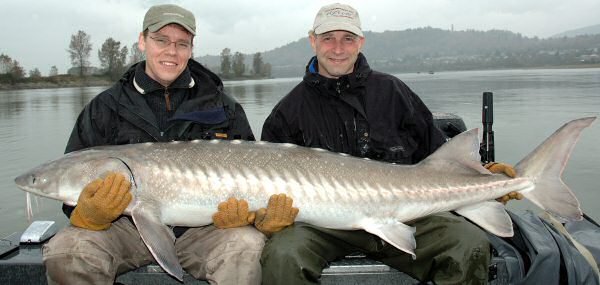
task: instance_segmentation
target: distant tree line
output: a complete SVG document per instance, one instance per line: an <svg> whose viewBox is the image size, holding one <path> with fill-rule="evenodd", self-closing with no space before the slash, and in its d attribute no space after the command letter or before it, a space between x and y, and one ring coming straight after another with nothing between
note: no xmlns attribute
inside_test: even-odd
<svg viewBox="0 0 600 285"><path fill-rule="evenodd" d="M20 65L18 61L13 59L7 55L3 54L0 54L0 83L4 83L13 84L21 80L25 75L25 71Z"/></svg>
<svg viewBox="0 0 600 285"><path fill-rule="evenodd" d="M242 78L246 77L251 78L271 78L271 65L268 63L264 63L260 52L254 53L252 64L252 68L250 71L250 76L246 75L245 55L240 52L235 52L232 56L230 48L224 48L220 55L220 76L226 79L237 78Z"/></svg>
<svg viewBox="0 0 600 285"><path fill-rule="evenodd" d="M43 77L40 70L37 68L31 69L27 75L24 69L17 60L13 59L9 56L5 54L0 54L0 84L15 85L13 84L24 82L32 82L41 81L45 80L54 81L58 75L58 70L56 66L52 66L49 71L48 77Z"/></svg>
<svg viewBox="0 0 600 285"><path fill-rule="evenodd" d="M394 72L402 72L436 70L465 70L536 67L595 64L600 63L600 35L588 35L569 37L540 39L536 37L530 38L509 31L493 30L484 32L472 30L460 31L454 31L431 28L421 28L402 31L389 31L381 33L368 33L366 45L364 51L367 55L372 66L383 71Z"/></svg>
<svg viewBox="0 0 600 285"><path fill-rule="evenodd" d="M561 66L580 66L600 63L600 34L541 39L525 37L520 34L502 30L478 31L474 30L454 31L427 27L400 31L365 32L366 42L362 52L367 56L370 65L375 69L388 72L409 72L451 70L464 70ZM233 52L228 48L223 49L220 55L201 57L197 59L226 79L237 78L262 78L296 76L301 76L310 57L314 54L305 37L299 40L263 53L255 53L250 60L241 52ZM101 65L99 69L90 65L93 48L88 34L81 30L71 36L68 52L73 67L65 73L84 79L90 76L99 76L113 80L118 79L127 67L144 59L144 54L139 51L137 42L128 46L111 38L106 39L96 53ZM60 75L55 65L51 67L47 77L43 77L37 67L26 72L18 61L5 54L0 54L0 84L14 84L19 82L44 81L62 82L66 75Z"/></svg>
<svg viewBox="0 0 600 285"><path fill-rule="evenodd" d="M452 70L536 67L567 65L583 66L600 63L600 34L586 35L571 37L549 38L526 37L520 34L501 30L479 31L474 30L456 31L427 27L399 31L365 32L366 41L362 51L366 56L372 68L388 72L413 72L435 70ZM274 77L301 76L310 57L314 55L307 38L303 38L264 53L263 57L272 64L272 73ZM210 61L202 57L202 61Z"/></svg>
<svg viewBox="0 0 600 285"><path fill-rule="evenodd" d="M117 80L129 66L144 59L144 55L138 48L138 43L136 42L131 45L131 49L128 49L126 45L121 46L121 42L115 40L110 36L102 45L98 52L98 58L101 65L100 74L107 76L112 80ZM72 65L78 69L77 75L81 77L88 75L92 72L89 59L91 55L92 46L91 41L91 37L85 32L80 30L75 34L71 36L71 41L68 50ZM126 59L129 53L129 60Z"/></svg>
<svg viewBox="0 0 600 285"><path fill-rule="evenodd" d="M110 37L105 40L97 53L101 68L92 67L90 60L93 48L91 41L91 36L84 31L78 30L71 38L67 51L71 60L72 68L65 72L66 73L84 79L89 76L103 76L111 80L117 80L129 66L145 59L145 55L138 49L138 42L133 43L130 48ZM224 48L221 54L221 75L225 78L267 78L271 76L271 65L264 62L261 53L254 54L253 62L248 75L246 71L245 56L240 52L235 52L232 56L230 48ZM12 59L8 55L0 54L0 84L13 84L28 81L55 81L59 73L56 66L52 66L47 77L43 77L39 69L35 68L29 71L29 78L17 60Z"/></svg>
<svg viewBox="0 0 600 285"><path fill-rule="evenodd" d="M138 43L136 42L131 45L131 49L110 37L106 39L97 53L101 65L100 69L92 68L90 61L92 49L91 36L80 30L71 36L71 41L67 50L73 67L64 75L60 75L57 67L53 65L50 69L47 77L43 77L40 70L37 67L29 71L28 76L17 60L12 59L9 55L0 54L0 84L9 84L33 82L47 82L59 84L69 80L69 74L82 78L93 75L107 78L111 80L115 80L119 78L126 69L133 64L145 59L144 55L138 48Z"/></svg>

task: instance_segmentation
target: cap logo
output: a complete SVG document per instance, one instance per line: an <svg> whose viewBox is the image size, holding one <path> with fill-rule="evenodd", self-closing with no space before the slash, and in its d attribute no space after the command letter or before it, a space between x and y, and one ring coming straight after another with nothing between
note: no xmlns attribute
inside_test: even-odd
<svg viewBox="0 0 600 285"><path fill-rule="evenodd" d="M353 8L347 5L337 3L322 7L316 15L311 33L320 34L331 31L340 30L348 31L361 37L364 37L361 29L361 25L358 12Z"/></svg>
<svg viewBox="0 0 600 285"><path fill-rule="evenodd" d="M353 12L340 8L335 8L337 9L332 9L325 12L325 13L327 16L336 17L344 17L352 19L353 17Z"/></svg>
<svg viewBox="0 0 600 285"><path fill-rule="evenodd" d="M177 16L182 18L186 18L182 15L177 13L172 13L166 12L162 14L165 15L170 15Z"/></svg>

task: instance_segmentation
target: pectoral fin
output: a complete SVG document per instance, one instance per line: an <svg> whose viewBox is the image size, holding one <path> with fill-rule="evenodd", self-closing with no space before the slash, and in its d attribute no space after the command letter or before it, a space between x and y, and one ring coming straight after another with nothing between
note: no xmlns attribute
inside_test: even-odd
<svg viewBox="0 0 600 285"><path fill-rule="evenodd" d="M183 282L183 276L184 272L179 262L174 244L175 242L175 237L171 229L167 226L162 224L158 215L160 211L151 205L143 205L137 204L132 211L132 217L142 239L157 262L165 271L179 280Z"/></svg>
<svg viewBox="0 0 600 285"><path fill-rule="evenodd" d="M477 225L498 236L505 237L510 237L514 235L512 224L510 217L501 203L494 201L486 201L461 208L456 210L457 213L467 218Z"/></svg>
<svg viewBox="0 0 600 285"><path fill-rule="evenodd" d="M416 256L414 251L416 247L416 242L414 236L415 228L399 222L398 223L388 224L383 225L375 223L371 223L363 228L368 232L378 236L382 239L391 244L397 248L408 253L412 255L414 260Z"/></svg>

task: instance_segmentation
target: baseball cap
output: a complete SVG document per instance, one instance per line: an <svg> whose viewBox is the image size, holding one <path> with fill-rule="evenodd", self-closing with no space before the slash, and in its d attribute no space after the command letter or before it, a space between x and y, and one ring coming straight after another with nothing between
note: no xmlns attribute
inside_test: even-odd
<svg viewBox="0 0 600 285"><path fill-rule="evenodd" d="M193 35L195 35L195 30L196 28L194 15L189 11L179 6L171 4L165 4L163 5L156 5L151 7L147 12L144 18L142 31L147 29L151 32L156 32L166 25L173 23L177 24L183 27Z"/></svg>
<svg viewBox="0 0 600 285"><path fill-rule="evenodd" d="M322 34L330 31L339 30L343 30L351 32L359 36L364 37L363 33L361 29L361 24L358 12L350 6L344 4L337 3L324 6L320 9L315 18L312 31L316 34Z"/></svg>

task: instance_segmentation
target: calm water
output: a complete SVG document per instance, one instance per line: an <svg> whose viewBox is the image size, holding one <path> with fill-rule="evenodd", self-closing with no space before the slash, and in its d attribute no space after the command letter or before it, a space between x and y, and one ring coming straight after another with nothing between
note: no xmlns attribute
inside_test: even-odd
<svg viewBox="0 0 600 285"><path fill-rule="evenodd" d="M485 91L494 92L494 127L496 142L496 160L514 164L562 124L572 119L587 116L600 116L600 69L578 69L574 70L526 70L447 72L432 74L398 74L423 100L433 111L454 113L461 116L469 128L480 127L481 94ZM39 164L62 155L68 137L78 114L85 104L105 88L96 87L92 88L76 88L6 91L0 91L0 218L0 237L22 230L28 225L25 207L25 194L14 186L13 178ZM581 201L583 210L596 219L600 219L600 184L600 147L597 142L600 138L600 123L596 122L592 127L585 130L564 173L564 179ZM264 120L278 100L299 82L301 78L251 81L227 82L226 89L244 106L255 134L259 137ZM35 219L50 219L65 223L66 219L60 211L59 203L39 197ZM535 207L526 202L512 202L511 207L518 211Z"/></svg>

